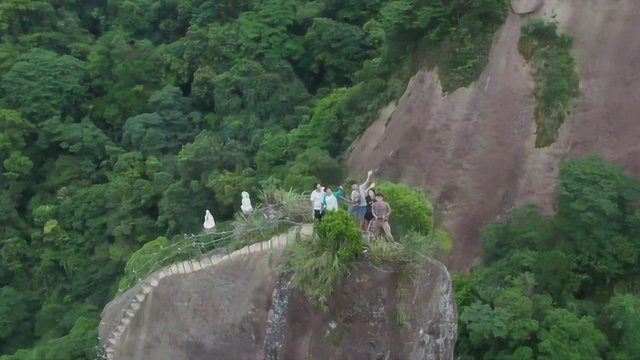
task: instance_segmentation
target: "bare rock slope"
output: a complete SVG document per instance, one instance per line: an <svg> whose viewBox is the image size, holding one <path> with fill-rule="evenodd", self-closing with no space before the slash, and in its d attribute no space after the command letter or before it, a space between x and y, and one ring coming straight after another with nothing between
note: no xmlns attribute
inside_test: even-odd
<svg viewBox="0 0 640 360"><path fill-rule="evenodd" d="M361 174L370 168L379 168L379 176L428 188L453 236L454 246L448 265L455 270L469 270L480 251L479 232L482 226L516 206L526 202L535 202L547 213L553 210L552 202L559 164L564 158L598 154L623 165L630 173L640 173L640 103L637 99L640 92L640 23L640 0L596 1L571 0L513 0L512 8L529 15L510 14L504 26L495 36L488 65L476 83L443 96L437 74L420 70L411 80L403 97L383 111L379 120L353 145L348 165L354 175ZM559 30L572 36L579 65L581 98L560 129L558 140L550 147L538 149L534 148L535 132L533 85L531 69L516 49L522 24L533 16L553 18L559 22Z"/></svg>
<svg viewBox="0 0 640 360"><path fill-rule="evenodd" d="M189 262L183 270L163 270L149 277L148 287L146 281L111 302L104 310L100 330L101 340L112 360L203 360L207 359L234 360L374 359L407 360L452 360L457 327L456 312L449 273L441 263L434 261L427 262L422 277L407 287L406 297L397 298L399 282L391 272L365 265L351 274L329 302L329 312L325 313L311 306L300 292L290 287L289 277L281 274L278 268L283 250L290 238L281 236L230 255L193 266Z"/></svg>

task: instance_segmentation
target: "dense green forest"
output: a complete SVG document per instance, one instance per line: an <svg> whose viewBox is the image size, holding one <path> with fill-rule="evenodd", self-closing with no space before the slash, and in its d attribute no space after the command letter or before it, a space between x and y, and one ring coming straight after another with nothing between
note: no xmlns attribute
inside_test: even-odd
<svg viewBox="0 0 640 360"><path fill-rule="evenodd" d="M243 189L253 194L266 184L301 190L318 180L333 184L344 181L340 157L352 141L374 120L381 106L400 96L409 76L420 66L437 66L446 92L473 81L485 65L491 37L506 17L508 0L318 0L107 0L7 0L0 2L0 256L0 359L60 360L94 359L100 309L114 296L130 255L156 238L200 230L204 209L210 209L219 222L231 219L239 204L239 194Z"/></svg>
<svg viewBox="0 0 640 360"><path fill-rule="evenodd" d="M554 360L593 359L624 360L638 359L640 355L640 211L640 180L626 176L620 167L608 164L598 157L566 160L561 166L557 192L557 214L543 217L533 205L517 209L505 220L492 223L484 229L482 265L470 274L457 274L454 279L459 317L459 336L456 352L461 360L481 359Z"/></svg>

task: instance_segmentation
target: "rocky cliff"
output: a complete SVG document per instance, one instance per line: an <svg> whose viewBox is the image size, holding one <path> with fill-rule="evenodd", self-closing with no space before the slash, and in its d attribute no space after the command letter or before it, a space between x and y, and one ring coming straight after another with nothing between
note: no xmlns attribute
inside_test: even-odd
<svg viewBox="0 0 640 360"><path fill-rule="evenodd" d="M553 211L552 201L559 163L565 158L596 154L623 165L628 172L636 174L640 173L640 127L638 123L640 104L636 99L640 91L640 42L636 39L640 30L640 0L597 1L571 0L512 0L512 10L505 24L495 36L488 65L478 80L470 86L444 96L436 72L420 71L411 80L403 97L384 111L378 121L353 145L348 165L354 175L360 175L370 168L379 168L378 176L427 188L452 234L454 245L448 265L457 270L469 269L480 252L479 231L483 225L522 203L531 202L538 203L545 212ZM535 148L536 130L534 88L531 67L517 49L521 26L532 17L554 18L559 24L559 30L573 37L573 46L579 66L581 96L560 129L558 139L549 147Z"/></svg>
<svg viewBox="0 0 640 360"><path fill-rule="evenodd" d="M331 299L328 312L323 312L311 306L302 294L289 286L289 275L280 273L279 266L283 250L290 238L282 236L223 257L217 256L201 261L175 265L154 274L110 303L104 310L100 331L101 340L113 360L132 360L267 359L271 360L338 359L398 359L407 360L452 359L456 333L456 313L449 273L443 265L435 261L426 262L422 276L414 283L399 283L394 273L373 267L364 262L357 272L352 273ZM407 293L398 299L398 287L404 285Z"/></svg>

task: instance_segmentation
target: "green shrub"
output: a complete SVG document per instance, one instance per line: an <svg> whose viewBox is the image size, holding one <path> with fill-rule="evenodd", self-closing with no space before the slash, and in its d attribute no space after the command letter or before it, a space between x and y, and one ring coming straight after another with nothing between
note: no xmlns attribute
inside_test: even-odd
<svg viewBox="0 0 640 360"><path fill-rule="evenodd" d="M545 147L554 143L557 138L559 128L572 109L575 99L580 95L579 86L579 76L576 70L576 59L572 52L572 40L570 36L558 33L556 23L540 19L534 19L522 26L521 37L518 43L518 50L531 64L534 70L534 76L535 86L534 93L537 103L536 115L537 125L536 147Z"/></svg>
<svg viewBox="0 0 640 360"><path fill-rule="evenodd" d="M294 225L277 219L268 219L262 211L258 210L249 215L245 215L241 213L236 213L233 223L233 228L234 234L227 244L221 244L221 246L227 246L229 253L252 244L264 241L280 233L285 232Z"/></svg>
<svg viewBox="0 0 640 360"><path fill-rule="evenodd" d="M94 359L97 346L98 330L99 318L90 318L83 316L79 316L75 322L67 335L43 341L28 350L24 349L18 351L13 355L6 355L0 356L0 360L51 360L74 359Z"/></svg>
<svg viewBox="0 0 640 360"><path fill-rule="evenodd" d="M384 200L390 204L392 212L389 220L395 237L400 237L411 232L415 232L427 236L433 229L433 217L432 219L433 208L431 204L427 199L424 191L418 188L410 188L404 184L397 184L386 182L376 186L376 191L382 192L384 196Z"/></svg>
<svg viewBox="0 0 640 360"><path fill-rule="evenodd" d="M295 243L288 252L288 265L295 275L292 280L292 285L302 291L312 305L316 306L324 311L328 310L327 304L333 292L334 286L338 285L343 278L347 270L347 265L339 260L337 256L329 252L315 253L312 241L308 239L301 242Z"/></svg>
<svg viewBox="0 0 640 360"><path fill-rule="evenodd" d="M121 280L119 286L119 292L121 293L125 291L130 287L136 284L140 280L158 268L158 264L168 255L167 250L170 244L168 239L164 237L158 237L158 238L145 244L141 249L133 253L127 262L124 271L125 275Z"/></svg>
<svg viewBox="0 0 640 360"><path fill-rule="evenodd" d="M292 279L293 286L302 290L310 303L325 311L329 310L327 304L333 292L333 288L343 279L347 271L355 265L354 257L364 249L364 245L361 233L353 217L344 210L326 213L321 223L316 225L316 233L317 237L305 239L296 243L288 250L284 265L286 269L294 271L294 275Z"/></svg>
<svg viewBox="0 0 640 360"><path fill-rule="evenodd" d="M259 203L253 206L254 208L269 207L275 211L279 217L285 219L285 218L298 223L308 223L313 221L313 215L310 209L309 204L310 204L308 195L298 193L290 190L288 191L275 188L266 188L258 194Z"/></svg>
<svg viewBox="0 0 640 360"><path fill-rule="evenodd" d="M509 0L485 0L452 2L399 0L386 3L380 13L380 23L385 35L386 41L383 50L382 62L387 66L392 65L396 68L404 62L412 71L425 66L425 58L431 67L437 67L444 92L450 92L460 87L468 85L477 79L487 62L493 34L502 26L508 13Z"/></svg>
<svg viewBox="0 0 640 360"><path fill-rule="evenodd" d="M364 250L364 244L361 232L357 226L355 219L345 211L341 210L334 212L327 212L316 226L318 238L316 242L316 247L317 251L330 252L336 255L342 261L350 261L359 253Z"/></svg>
<svg viewBox="0 0 640 360"><path fill-rule="evenodd" d="M432 257L440 251L449 251L451 243L449 235L445 231L437 229L427 236L415 232L411 232L404 236L398 244L393 244L386 241L380 240L373 241L370 246L370 255L372 263L377 266L390 265L402 277L413 277L418 274L423 264L428 257Z"/></svg>

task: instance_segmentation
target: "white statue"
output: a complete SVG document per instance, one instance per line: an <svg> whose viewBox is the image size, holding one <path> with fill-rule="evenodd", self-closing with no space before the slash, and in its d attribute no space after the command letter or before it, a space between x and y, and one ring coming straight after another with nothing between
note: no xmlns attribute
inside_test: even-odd
<svg viewBox="0 0 640 360"><path fill-rule="evenodd" d="M203 225L206 230L209 230L214 228L215 226L215 222L213 217L209 210L206 210L205 216L205 220Z"/></svg>
<svg viewBox="0 0 640 360"><path fill-rule="evenodd" d="M242 197L242 203L241 208L242 212L246 215L250 214L253 210L251 203L250 197L248 192L244 191L241 193Z"/></svg>

